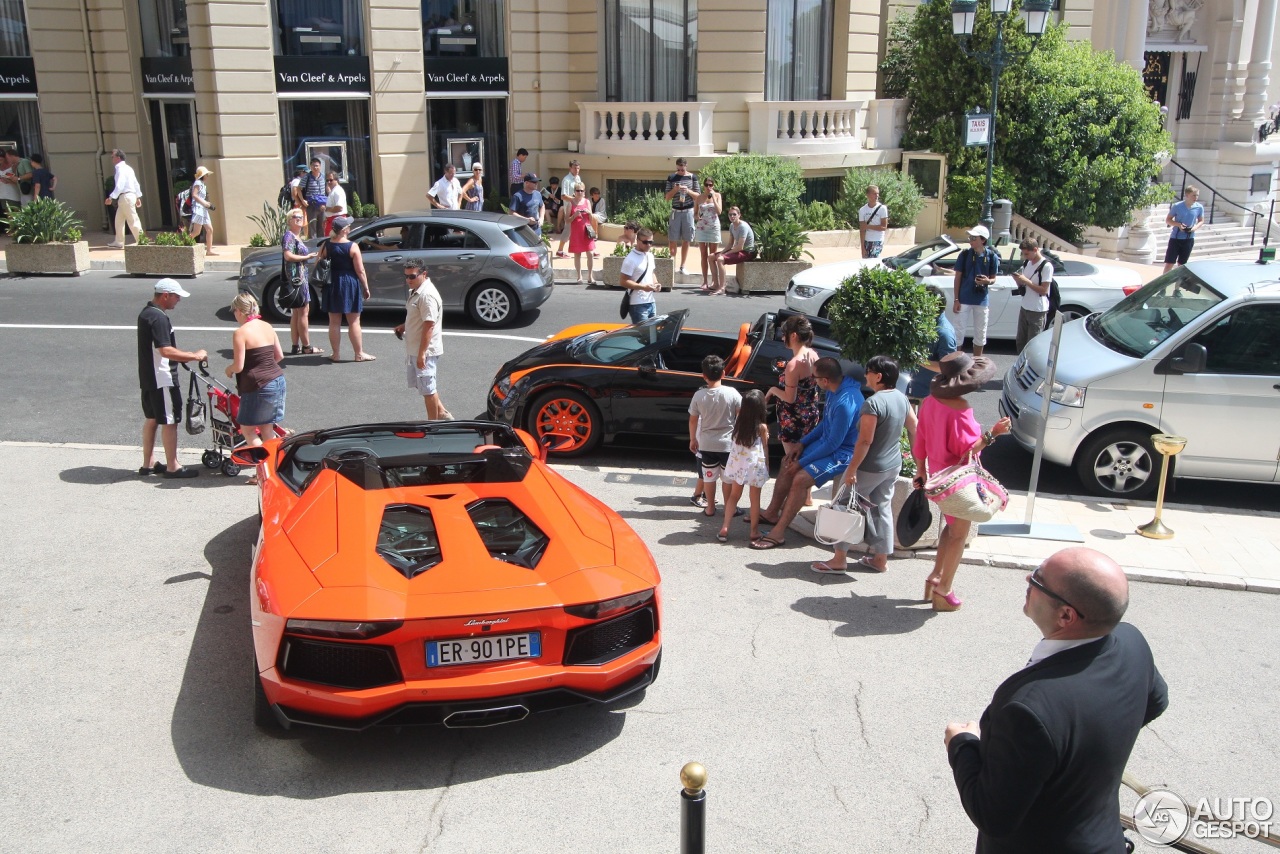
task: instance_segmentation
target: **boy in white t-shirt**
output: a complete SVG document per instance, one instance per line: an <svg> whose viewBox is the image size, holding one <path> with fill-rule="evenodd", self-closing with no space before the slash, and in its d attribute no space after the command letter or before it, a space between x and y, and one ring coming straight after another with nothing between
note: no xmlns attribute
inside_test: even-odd
<svg viewBox="0 0 1280 854"><path fill-rule="evenodd" d="M861 207L858 214L862 251L862 258L880 258L889 216L887 207L879 201L879 188L875 185L869 185L866 190L867 204Z"/></svg>
<svg viewBox="0 0 1280 854"><path fill-rule="evenodd" d="M1050 306L1050 291L1053 278L1053 265L1040 251L1038 243L1034 238L1024 238L1019 245L1025 262L1021 272L1014 273L1013 278L1017 286L1013 293L1022 296L1016 333L1016 352L1020 353L1030 340L1043 331Z"/></svg>
<svg viewBox="0 0 1280 854"><path fill-rule="evenodd" d="M715 482L721 479L724 498L728 502L729 485L721 476L732 446L732 432L742 400L737 389L721 385L725 369L725 362L720 356L709 355L702 360L702 373L707 385L694 392L689 408L690 451L700 458L701 481L706 502L703 512L710 517L715 517Z"/></svg>

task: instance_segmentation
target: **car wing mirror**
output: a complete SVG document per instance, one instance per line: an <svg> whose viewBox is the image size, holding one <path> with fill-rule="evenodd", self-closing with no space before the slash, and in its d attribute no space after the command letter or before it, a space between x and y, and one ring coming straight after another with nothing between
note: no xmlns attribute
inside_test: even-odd
<svg viewBox="0 0 1280 854"><path fill-rule="evenodd" d="M1204 345L1197 343L1189 343L1182 348L1181 352L1171 359L1169 365L1172 370L1179 373L1201 373L1207 365L1207 350Z"/></svg>
<svg viewBox="0 0 1280 854"><path fill-rule="evenodd" d="M545 463L550 453L569 447L573 444L574 438L565 434L548 432L539 436L539 450L538 457L539 461Z"/></svg>
<svg viewBox="0 0 1280 854"><path fill-rule="evenodd" d="M657 371L657 365L652 356L643 358L638 364L637 368L640 373L647 377L652 377L656 375Z"/></svg>
<svg viewBox="0 0 1280 854"><path fill-rule="evenodd" d="M243 467L253 467L269 459L269 452L263 446L247 446L234 450L230 455L232 462Z"/></svg>

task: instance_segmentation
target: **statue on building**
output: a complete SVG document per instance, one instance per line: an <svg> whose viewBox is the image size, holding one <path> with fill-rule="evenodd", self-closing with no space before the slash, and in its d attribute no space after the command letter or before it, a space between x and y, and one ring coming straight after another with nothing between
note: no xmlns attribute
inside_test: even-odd
<svg viewBox="0 0 1280 854"><path fill-rule="evenodd" d="M1161 33L1176 34L1173 40L1179 43L1188 43L1194 41L1191 30L1195 22L1197 11L1202 7L1204 0L1149 0L1149 12L1147 26L1148 36Z"/></svg>
<svg viewBox="0 0 1280 854"><path fill-rule="evenodd" d="M1149 5L1149 13L1147 25L1147 31L1148 35L1152 35L1165 29L1167 22L1169 11L1170 0L1150 0Z"/></svg>

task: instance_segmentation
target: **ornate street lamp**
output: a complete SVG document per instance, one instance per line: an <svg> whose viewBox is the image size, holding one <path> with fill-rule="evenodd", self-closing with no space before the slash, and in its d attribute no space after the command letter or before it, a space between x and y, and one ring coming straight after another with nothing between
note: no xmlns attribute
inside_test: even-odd
<svg viewBox="0 0 1280 854"><path fill-rule="evenodd" d="M981 221L991 231L994 221L992 214L992 185L994 161L994 143L998 104L999 79L1006 66L1029 55L1043 35L1052 6L1052 0L1023 0L1021 11L1027 33L1032 39L1032 49L1025 51L1010 50L1004 43L1004 30L1012 5L1012 0L988 0L996 26L996 35L990 50L971 50L968 45L974 29L978 0L953 0L951 7L953 33L964 53L990 69L992 74L990 114L990 126L987 139L987 155L986 184Z"/></svg>

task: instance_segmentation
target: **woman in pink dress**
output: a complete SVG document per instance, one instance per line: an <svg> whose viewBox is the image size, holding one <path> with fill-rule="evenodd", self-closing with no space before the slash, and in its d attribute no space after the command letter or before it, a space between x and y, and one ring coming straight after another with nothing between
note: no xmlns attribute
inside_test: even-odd
<svg viewBox="0 0 1280 854"><path fill-rule="evenodd" d="M918 467L914 485L918 488L923 486L927 478L982 451L1011 428L1010 418L1002 418L987 432L983 431L964 395L978 390L996 374L996 365L985 357L973 357L959 350L939 361L940 372L931 382L930 395L921 403L915 440L911 451ZM973 523L946 516L935 558L934 568L925 585L924 600L931 603L935 611L956 611L963 603L951 588Z"/></svg>
<svg viewBox="0 0 1280 854"><path fill-rule="evenodd" d="M596 241L586 233L588 225L594 230L599 227L590 202L586 197L585 185L580 182L575 185L573 192L573 202L569 213L570 229L569 250L573 255L578 284L590 284L593 280L593 260ZM587 279L582 278L581 261L584 253L586 254L587 270Z"/></svg>

